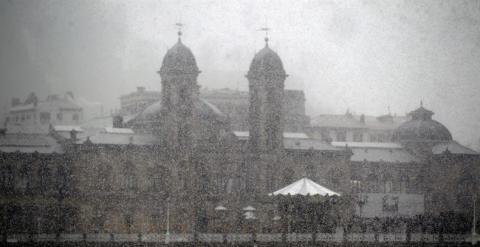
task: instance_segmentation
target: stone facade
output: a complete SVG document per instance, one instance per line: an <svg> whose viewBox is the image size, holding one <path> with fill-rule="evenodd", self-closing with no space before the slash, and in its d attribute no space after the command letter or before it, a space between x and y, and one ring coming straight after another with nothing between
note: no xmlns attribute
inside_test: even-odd
<svg viewBox="0 0 480 247"><path fill-rule="evenodd" d="M288 231L286 225L275 227L279 201L268 194L305 176L341 194L347 203L338 206L341 213L330 226L330 231L349 222L356 205L364 194L371 194L372 201L381 201L385 217L408 216L419 213L438 214L451 211L469 213L468 197L478 192L478 154L458 144L446 135L442 127L439 134L428 132L431 115L422 118L419 125L407 123L395 135L398 142L392 144L378 143L372 147L354 146L348 143L332 143L310 138L303 133L286 133L283 107L285 70L279 56L267 46L256 55L252 62L247 77L250 83L249 100L249 132L235 132L229 118L218 107L199 96L196 78L200 72L192 52L180 40L166 54L161 68L162 98L146 108L127 123L118 125L127 128L108 128L93 130L77 128L51 128L48 133L38 134L0 133L0 162L2 226L2 235L20 232L51 233L164 233L168 231L177 233L212 232ZM407 212L412 201L420 197L424 205L412 213ZM412 120L417 121L415 114L426 116L424 110L412 112ZM428 133L419 139L411 138L416 133ZM376 208L372 214L368 213L365 217L377 217ZM305 229L328 229L314 226ZM414 126L422 126L422 131L415 130ZM370 205L365 201L365 211Z"/></svg>

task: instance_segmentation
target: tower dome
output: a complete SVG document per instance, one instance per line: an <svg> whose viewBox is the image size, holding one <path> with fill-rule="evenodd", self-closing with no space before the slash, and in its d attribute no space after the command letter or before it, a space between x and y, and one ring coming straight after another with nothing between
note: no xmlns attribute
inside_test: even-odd
<svg viewBox="0 0 480 247"><path fill-rule="evenodd" d="M162 77L167 73L190 74L196 74L200 73L196 63L196 60L191 50L181 42L181 39L179 38L177 43L171 48L167 52L163 60L163 62L159 72Z"/></svg>
<svg viewBox="0 0 480 247"><path fill-rule="evenodd" d="M421 106L419 108L409 113L412 119L408 121L399 126L395 131L393 137L394 141L407 142L418 142L441 141L452 141L452 136L450 132L444 125L439 122L432 119L433 112L424 108L425 107Z"/></svg>
<svg viewBox="0 0 480 247"><path fill-rule="evenodd" d="M266 75L264 74L273 75L277 75L281 77L286 77L285 69L284 71L283 64L278 54L268 47L268 43L264 48L257 53L253 59L250 65L249 71L246 78L254 78L260 75Z"/></svg>

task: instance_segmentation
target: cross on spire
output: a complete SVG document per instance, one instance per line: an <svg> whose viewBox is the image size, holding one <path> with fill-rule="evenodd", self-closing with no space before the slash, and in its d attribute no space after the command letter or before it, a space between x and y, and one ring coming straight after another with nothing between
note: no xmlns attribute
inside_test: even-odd
<svg viewBox="0 0 480 247"><path fill-rule="evenodd" d="M181 42L181 37L182 33L183 23L179 22L178 22L174 24L176 25L174 26L176 26L178 30L177 35L178 33L178 41Z"/></svg>
<svg viewBox="0 0 480 247"><path fill-rule="evenodd" d="M267 26L260 28L259 31L264 31L265 33L265 38L264 38L267 48L268 46L268 42L269 40L268 33L271 29L268 27Z"/></svg>

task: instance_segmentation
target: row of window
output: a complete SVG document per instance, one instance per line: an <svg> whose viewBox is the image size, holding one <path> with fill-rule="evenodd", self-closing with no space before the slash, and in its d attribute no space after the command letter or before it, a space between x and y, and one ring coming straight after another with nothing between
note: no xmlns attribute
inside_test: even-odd
<svg viewBox="0 0 480 247"><path fill-rule="evenodd" d="M38 179L35 180L31 169L27 164L20 169L15 171L10 164L0 168L0 190L5 193L9 193L14 191L22 193L29 193L37 190L43 193L50 191L51 189L55 189L62 194L67 192L69 188L69 173L63 165L58 165L54 174L49 167L43 166L38 170L36 176Z"/></svg>
<svg viewBox="0 0 480 247"><path fill-rule="evenodd" d="M333 136L331 137L328 131L326 130L321 132L321 138L324 140L329 140L332 138L334 139L332 141L344 142L348 141L359 142L369 141L370 142L389 142L391 139L391 135L387 133L368 133L368 139L367 141L367 136L364 136L364 132L362 131L353 131L352 134L352 139L348 138L347 131L348 130L338 130L334 131Z"/></svg>
<svg viewBox="0 0 480 247"><path fill-rule="evenodd" d="M25 113L21 114L15 114L15 115L12 120L16 122L17 123L21 122L28 121L33 118L34 119L36 119L36 115L34 113L32 114ZM51 113L49 112L41 112L40 115L40 122L43 124L49 123L51 119ZM63 121L64 117L62 113L57 113L56 118L59 121ZM72 115L71 120L74 121L78 121L80 116L76 113ZM7 123L9 120L9 118L7 118Z"/></svg>

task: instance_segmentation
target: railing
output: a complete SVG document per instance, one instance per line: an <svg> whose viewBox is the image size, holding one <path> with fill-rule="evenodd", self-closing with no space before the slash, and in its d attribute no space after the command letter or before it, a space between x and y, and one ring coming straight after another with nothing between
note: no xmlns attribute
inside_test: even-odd
<svg viewBox="0 0 480 247"><path fill-rule="evenodd" d="M363 233L353 233L345 234L341 232L335 233L290 233L286 234L276 233L236 234L231 233L223 234L214 233L210 234L129 234L44 234L14 234L6 236L0 236L0 238L8 243L41 242L129 242L162 243L200 242L213 243L233 243L250 242L254 241L267 243L272 242L403 242L426 243L456 243L476 241L480 241L478 236L473 237L469 234L465 235L461 234L430 234L412 233L408 235L405 233L387 234Z"/></svg>

